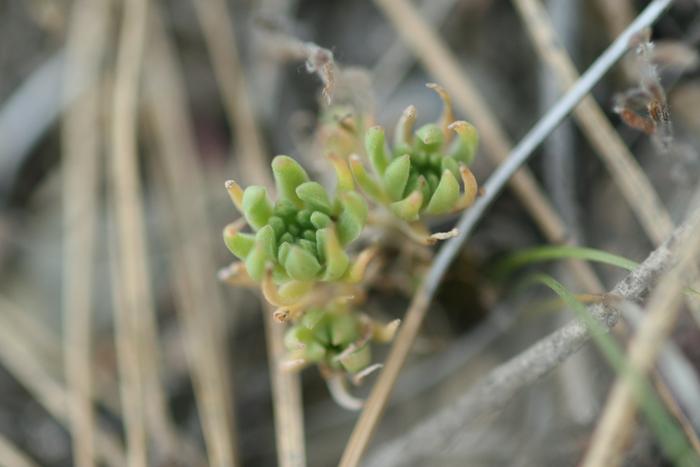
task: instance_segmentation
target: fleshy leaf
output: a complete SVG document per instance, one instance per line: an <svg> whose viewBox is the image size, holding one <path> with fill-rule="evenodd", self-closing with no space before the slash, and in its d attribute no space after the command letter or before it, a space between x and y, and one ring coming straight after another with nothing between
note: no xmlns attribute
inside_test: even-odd
<svg viewBox="0 0 700 467"><path fill-rule="evenodd" d="M334 168L338 182L337 187L337 192L344 192L354 189L353 177L349 167L345 159L342 158L335 154L328 155L328 157Z"/></svg>
<svg viewBox="0 0 700 467"><path fill-rule="evenodd" d="M232 201L238 210L243 213L242 201L243 195L243 191L239 184L233 180L227 180L225 183L225 187Z"/></svg>
<svg viewBox="0 0 700 467"><path fill-rule="evenodd" d="M397 123L394 135L394 154L402 154L409 150L413 141L413 130L417 114L415 106L411 105L405 109Z"/></svg>
<svg viewBox="0 0 700 467"><path fill-rule="evenodd" d="M447 213L454 209L456 203L460 195L460 190L459 183L449 170L445 170L442 174L439 183L432 196L425 210L426 213L435 215Z"/></svg>
<svg viewBox="0 0 700 467"><path fill-rule="evenodd" d="M265 225L258 231L255 237L255 241L256 245L261 245L265 250L265 252L268 258L274 258L277 250L277 246L275 234L274 229L269 225Z"/></svg>
<svg viewBox="0 0 700 467"><path fill-rule="evenodd" d="M344 246L355 240L360 234L367 220L368 212L368 208L366 203L362 197L356 192L349 192L341 196L341 203L343 208L337 220L337 234L341 244Z"/></svg>
<svg viewBox="0 0 700 467"><path fill-rule="evenodd" d="M267 191L264 187L252 185L246 188L243 194L242 201L242 206L244 215L250 226L257 230L266 225L272 213L272 205L267 195Z"/></svg>
<svg viewBox="0 0 700 467"><path fill-rule="evenodd" d="M324 238L323 243L324 245L326 269L323 278L326 281L335 281L341 278L347 270L350 262L348 257L341 245L335 230L332 226L320 231Z"/></svg>
<svg viewBox="0 0 700 467"><path fill-rule="evenodd" d="M304 347L313 341L313 334L312 330L306 327L297 325L290 328L284 335L284 344L287 349L292 350Z"/></svg>
<svg viewBox="0 0 700 467"><path fill-rule="evenodd" d="M344 368L351 373L356 373L367 367L371 361L371 352L368 345L364 345L363 347L347 355L343 356L340 360Z"/></svg>
<svg viewBox="0 0 700 467"><path fill-rule="evenodd" d="M411 165L410 155L406 154L394 160L388 165L383 177L384 187L386 192L392 200L396 201L402 198L409 177Z"/></svg>
<svg viewBox="0 0 700 467"><path fill-rule="evenodd" d="M339 313L334 315L330 323L330 330L331 344L335 346L348 345L360 338L360 332L358 320L350 313Z"/></svg>
<svg viewBox="0 0 700 467"><path fill-rule="evenodd" d="M286 302L291 303L297 302L310 292L313 286L313 282L305 282L293 280L280 285L278 291L279 296Z"/></svg>
<svg viewBox="0 0 700 467"><path fill-rule="evenodd" d="M310 220L311 224L318 229L321 229L326 227L332 223L332 219L327 215L321 212L316 211L312 213Z"/></svg>
<svg viewBox="0 0 700 467"><path fill-rule="evenodd" d="M295 160L287 156L281 155L275 157L272 162L273 175L275 180L279 198L289 200L297 206L301 207L302 203L296 192L296 187L310 180L307 173Z"/></svg>
<svg viewBox="0 0 700 467"><path fill-rule="evenodd" d="M284 266L287 272L291 278L301 281L310 281L316 278L321 269L321 266L316 258L313 254L299 246L295 245L292 245L288 254L287 255Z"/></svg>
<svg viewBox="0 0 700 467"><path fill-rule="evenodd" d="M383 175L389 162L385 148L385 137L383 128L375 125L367 130L365 138L365 148L369 159L372 165L379 175Z"/></svg>
<svg viewBox="0 0 700 467"><path fill-rule="evenodd" d="M261 281L264 275L266 262L268 257L264 247L257 243L256 244L245 259L246 269L251 278L257 282Z"/></svg>
<svg viewBox="0 0 700 467"><path fill-rule="evenodd" d="M438 150L442 145L444 141L444 137L441 128L435 124L426 124L420 128L416 133L418 140L418 148L427 152L432 152Z"/></svg>
<svg viewBox="0 0 700 467"><path fill-rule="evenodd" d="M360 159L357 155L351 155L349 159L351 171L356 181L363 191L370 197L378 201L383 201L387 199L382 189L373 178L370 177Z"/></svg>
<svg viewBox="0 0 700 467"><path fill-rule="evenodd" d="M250 234L240 232L238 228L232 223L225 227L223 231L223 235L224 241L228 249L236 256L240 259L245 259L255 245L255 237Z"/></svg>
<svg viewBox="0 0 700 467"><path fill-rule="evenodd" d="M410 222L418 220L420 210L422 205L423 199L422 191L416 190L407 197L390 205L390 208L394 214L403 219Z"/></svg>
<svg viewBox="0 0 700 467"><path fill-rule="evenodd" d="M478 134L475 128L467 122L463 121L455 121L448 127L457 133L458 137L453 143L449 155L458 161L468 165L473 161L478 144Z"/></svg>
<svg viewBox="0 0 700 467"><path fill-rule="evenodd" d="M452 108L451 98L445 89L441 86L435 83L427 83L426 87L435 91L439 96L443 102L443 110L438 124L443 131L444 140L449 143L452 135L448 128L448 127L454 120L454 116Z"/></svg>
<svg viewBox="0 0 700 467"><path fill-rule="evenodd" d="M309 207L313 210L323 212L327 214L331 214L331 204L327 194L325 188L317 182L310 181L299 185L296 189L297 196Z"/></svg>

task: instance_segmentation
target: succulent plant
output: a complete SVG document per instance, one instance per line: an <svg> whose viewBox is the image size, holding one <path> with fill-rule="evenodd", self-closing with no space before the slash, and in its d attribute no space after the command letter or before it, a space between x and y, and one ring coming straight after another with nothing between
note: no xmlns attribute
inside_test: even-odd
<svg viewBox="0 0 700 467"><path fill-rule="evenodd" d="M285 336L285 345L288 351L286 362L287 368L300 368L310 364L320 364L325 370L345 372L355 375L363 375L364 370L370 369L371 359L370 342L388 342L392 339L399 324L398 319L385 325L374 322L368 316L353 309L348 305L336 303L322 308L310 308L296 324L288 329Z"/></svg>
<svg viewBox="0 0 700 467"><path fill-rule="evenodd" d="M466 208L473 203L477 193L477 182L467 166L473 161L478 142L478 136L473 126L464 121L454 121L449 97L443 88L434 84L427 85L439 94L445 104L440 122L427 124L414 131L417 112L414 106L410 106L405 110L396 127L393 149L386 146L384 129L379 126L370 127L365 134L365 152L373 171L370 175L359 156L354 155L349 158L350 167L354 178L365 194L381 204L387 205L396 216L408 222L417 221L423 215L440 215Z"/></svg>
<svg viewBox="0 0 700 467"><path fill-rule="evenodd" d="M346 167L338 166L340 178L336 196L333 200L322 185L310 180L305 170L293 159L287 156L277 156L271 163L278 196L275 204L270 200L266 187L251 185L244 190L234 181L227 181L226 187L234 203L245 219L227 225L223 233L225 243L231 252L241 260L236 269L238 274L262 285L262 290L269 302L277 306L288 307L298 303L319 282L354 282L361 277L366 260L361 258L353 264L345 250L346 246L360 235L367 218L367 206L362 196L353 190L352 180ZM254 232L242 232L246 223Z"/></svg>

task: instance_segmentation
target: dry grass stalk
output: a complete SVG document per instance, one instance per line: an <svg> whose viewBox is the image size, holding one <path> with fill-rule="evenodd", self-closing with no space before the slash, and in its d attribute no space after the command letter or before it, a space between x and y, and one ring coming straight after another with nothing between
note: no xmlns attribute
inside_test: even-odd
<svg viewBox="0 0 700 467"><path fill-rule="evenodd" d="M648 236L656 245L660 244L673 229L673 224L669 215L645 174L592 96L586 96L574 111L574 116L591 144L604 162L627 201L636 214ZM556 75L563 91L571 87L579 78L575 66L564 48L560 43L546 11L538 0L514 0L515 5L540 56Z"/></svg>
<svg viewBox="0 0 700 467"><path fill-rule="evenodd" d="M676 255L679 259L677 266L665 275L651 297L647 307L648 311L629 345L627 358L630 365L642 374L650 371L665 340L672 331L680 310L680 306L683 296L683 289L689 280L700 252L700 203L695 202L692 220L684 239L678 243ZM613 387L602 416L592 440L590 449L582 465L588 467L603 465L613 467L621 464L623 447L635 424L633 419L636 409L636 404L632 385L628 378L620 376Z"/></svg>
<svg viewBox="0 0 700 467"><path fill-rule="evenodd" d="M281 363L286 352L283 344L284 326L273 318L273 310L269 305L264 304L264 316L268 349L268 359L270 367L270 373L274 402L275 426L278 454L278 464L283 467L302 467L306 465L306 454L305 450L303 413L300 378L296 372L281 370Z"/></svg>
<svg viewBox="0 0 700 467"><path fill-rule="evenodd" d="M185 87L170 39L166 34L158 14L153 14L148 54L148 71L146 76L148 115L152 120L159 151L159 161L175 228L169 229L172 248L175 253L176 306L184 329L186 347L210 465L215 466L238 466L238 457L229 369L232 362L225 360L225 328L216 325L227 321L221 316L225 313L223 299L217 280L211 240L212 223L207 214L204 176L196 158L197 151L193 129L188 117Z"/></svg>
<svg viewBox="0 0 700 467"><path fill-rule="evenodd" d="M58 380L46 367L29 338L18 329L8 315L20 314L25 310L17 310L13 304L0 297L0 362L47 412L63 424L68 426L70 419L68 404L70 395ZM109 433L102 430L96 424L94 436L96 455L111 467L121 467L125 465L124 453L119 441Z"/></svg>
<svg viewBox="0 0 700 467"><path fill-rule="evenodd" d="M0 464L2 465L16 467L38 467L36 463L32 460L24 453L19 450L13 443L4 436L0 435Z"/></svg>
<svg viewBox="0 0 700 467"><path fill-rule="evenodd" d="M242 178L251 182L271 187L272 185L262 140L257 127L237 49L231 16L223 0L213 0L208 2L194 2L212 60L217 79L225 99L225 107L239 145L237 154L240 158L238 165ZM285 372L278 364L269 366L273 383L273 403L275 415L276 442L279 465L285 467L303 467L306 462L303 423L303 413L299 377L296 373ZM266 333L268 352L271 362L281 361L284 353L282 343L273 341L281 338L281 330ZM265 308L267 322L270 318Z"/></svg>
<svg viewBox="0 0 700 467"><path fill-rule="evenodd" d="M264 184L269 178L263 142L256 126L244 73L241 67L232 17L224 0L195 1L194 4L212 62L216 79L223 95L224 107L229 123L236 133L237 148L235 152L240 159L241 167L245 167L241 178L252 183Z"/></svg>
<svg viewBox="0 0 700 467"><path fill-rule="evenodd" d="M113 96L111 178L112 201L116 238L111 250L113 281L113 293L123 409L126 423L128 460L130 466L145 466L148 453L147 430L168 456L174 456L179 448L167 409L165 395L159 375L158 338L154 306L148 270L148 259L140 181L138 170L137 131L138 117L137 102L148 12L146 0L130 0L124 3L124 12L119 41Z"/></svg>
<svg viewBox="0 0 700 467"><path fill-rule="evenodd" d="M75 98L72 108L67 112L63 129L63 173L64 223L64 287L63 296L65 369L67 389L71 395L69 407L74 461L77 467L89 467L95 465L94 441L95 423L92 401L93 395L91 351L91 318L97 207L101 154L102 129L100 125L100 68L109 29L109 0L83 0L75 3L72 10L73 17L67 47L67 61L65 79L65 98L70 101Z"/></svg>

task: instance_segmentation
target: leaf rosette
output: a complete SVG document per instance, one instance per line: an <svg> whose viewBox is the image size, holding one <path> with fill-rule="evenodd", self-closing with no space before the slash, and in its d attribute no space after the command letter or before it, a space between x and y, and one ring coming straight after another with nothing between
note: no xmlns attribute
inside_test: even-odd
<svg viewBox="0 0 700 467"><path fill-rule="evenodd" d="M345 248L359 236L367 220L367 206L362 196L353 190L352 179L347 173L339 180L336 198L332 199L322 185L309 179L307 172L293 159L287 156L278 156L271 162L278 198L273 204L265 187L254 185L243 190L235 181L227 181L226 187L235 205L244 218L225 227L223 235L226 246L241 261L234 269L239 280L243 278L262 285L263 292L270 303L287 310L301 305L305 296L320 282L356 282L361 278L368 255L361 255L353 264ZM242 231L247 223L253 232Z"/></svg>
<svg viewBox="0 0 700 467"><path fill-rule="evenodd" d="M379 126L370 127L365 134L365 154L372 170L368 171L359 155L352 155L349 159L350 168L355 180L365 194L377 202L387 206L396 217L408 222L414 222L426 215L443 215L464 209L474 202L478 189L477 183L468 166L473 161L478 144L478 136L474 127L466 121L454 121L450 99L445 90L438 85L428 84L430 88L436 91L444 102L443 114L438 122L424 125L414 131L417 114L415 106L409 106L403 113L397 124L394 136L393 146L389 148L385 140L385 130Z"/></svg>

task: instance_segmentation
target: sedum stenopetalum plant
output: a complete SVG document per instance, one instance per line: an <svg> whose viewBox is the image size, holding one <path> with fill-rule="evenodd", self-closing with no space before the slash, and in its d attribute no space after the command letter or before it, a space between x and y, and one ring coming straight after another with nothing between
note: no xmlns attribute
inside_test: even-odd
<svg viewBox="0 0 700 467"><path fill-rule="evenodd" d="M339 180L336 197L331 197L323 186L311 180L305 170L293 159L287 156L277 156L272 162L272 170L277 192L277 201L272 202L265 187L254 185L243 190L235 181L227 181L226 187L235 205L243 215L242 219L226 226L223 233L225 244L233 254L241 260L229 272L237 277L238 281L259 283L266 298L272 305L279 307L274 316L281 320L303 312L312 291L319 283L355 283L360 280L370 255L366 250L353 264L346 250L347 245L358 238L366 223L368 212L366 201L356 192L347 168L338 165ZM242 231L247 224L253 232Z"/></svg>
<svg viewBox="0 0 700 467"><path fill-rule="evenodd" d="M378 323L365 314L354 309L345 301L336 301L323 307L312 307L286 332L284 341L287 353L284 365L290 369L299 369L312 364L318 365L322 374L329 383L334 398L342 405L350 409L359 408L344 386L345 376L350 376L354 384L359 384L366 375L382 366L377 364L372 365L371 342L385 343L392 340L399 324L399 319L386 324Z"/></svg>
<svg viewBox="0 0 700 467"><path fill-rule="evenodd" d="M428 84L430 88L436 91L443 101L444 109L439 122L426 124L414 131L417 114L415 107L411 105L403 113L396 126L392 148L386 145L384 129L378 125L367 129L364 140L366 158L372 170L368 171L360 157L354 154L349 157L349 165L355 180L365 194L376 202L387 207L395 216L411 225L414 234L424 230L420 221L427 216L449 214L469 207L475 200L478 189L477 183L468 166L473 160L478 143L478 136L474 126L464 121L454 121L450 99L445 90L438 85ZM426 243L447 237L441 234L421 237Z"/></svg>

